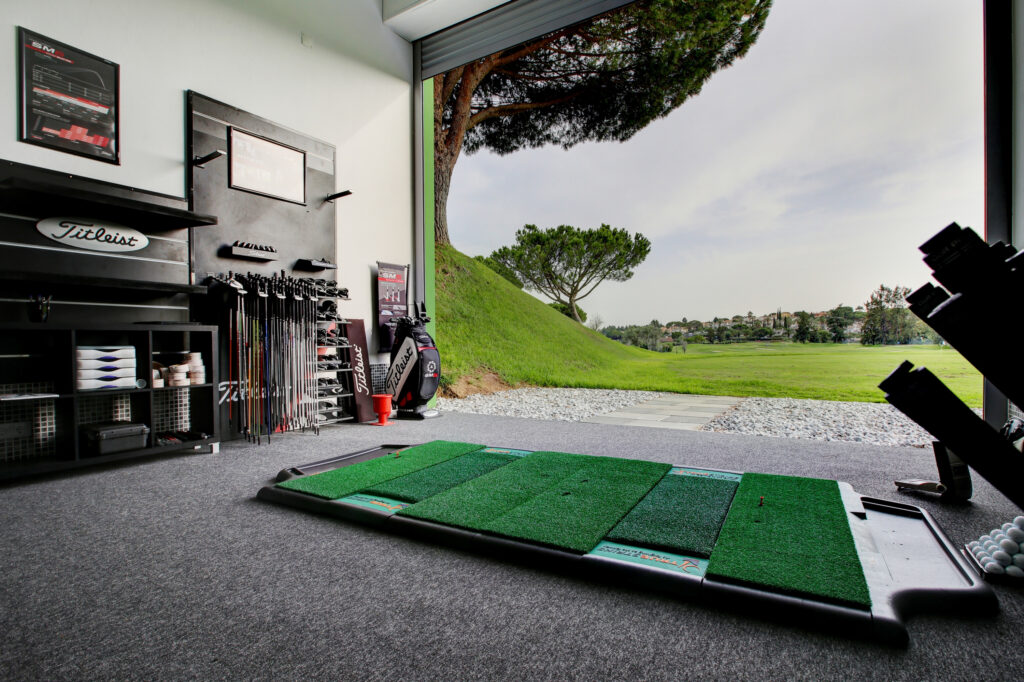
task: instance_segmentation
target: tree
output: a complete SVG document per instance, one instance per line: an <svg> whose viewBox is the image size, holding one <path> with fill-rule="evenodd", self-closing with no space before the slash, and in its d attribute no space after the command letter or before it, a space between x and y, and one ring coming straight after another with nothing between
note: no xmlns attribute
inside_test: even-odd
<svg viewBox="0 0 1024 682"><path fill-rule="evenodd" d="M812 333L811 326L811 315L805 311L799 311L796 313L797 319L797 328L793 336L793 340L798 342L805 343L811 340Z"/></svg>
<svg viewBox="0 0 1024 682"><path fill-rule="evenodd" d="M604 322L602 317L599 314L595 313L590 316L590 319L587 325L589 328L597 332L600 332L603 326Z"/></svg>
<svg viewBox="0 0 1024 682"><path fill-rule="evenodd" d="M861 343L865 345L904 344L911 340L913 329L913 321L905 299L910 292L910 288L898 286L891 288L881 284L878 289L872 293L865 305L866 312L862 330Z"/></svg>
<svg viewBox="0 0 1024 682"><path fill-rule="evenodd" d="M849 306L844 306L841 304L827 312L826 322L832 341L836 343L842 343L846 338L846 330L854 320L854 310Z"/></svg>
<svg viewBox="0 0 1024 682"><path fill-rule="evenodd" d="M586 297L604 280L625 281L632 277L634 270L650 253L650 242L641 233L631 236L627 230L603 224L600 228L585 230L567 225L541 230L534 225L526 225L516 233L516 245L501 247L490 255L492 259L515 273L525 287L542 293L557 303L564 303L573 314L578 301ZM582 322L578 315L573 315L577 322Z"/></svg>
<svg viewBox="0 0 1024 682"><path fill-rule="evenodd" d="M435 242L450 245L446 209L452 173L460 153L488 149L500 155L555 143L566 149L585 141L625 141L653 121L666 115L697 93L712 75L745 54L763 30L772 0L641 0L633 4L460 66L434 78Z"/></svg>

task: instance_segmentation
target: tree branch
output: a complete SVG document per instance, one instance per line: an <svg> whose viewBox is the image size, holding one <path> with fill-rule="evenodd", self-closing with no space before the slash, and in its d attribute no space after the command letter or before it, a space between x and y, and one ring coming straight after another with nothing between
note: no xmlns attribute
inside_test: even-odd
<svg viewBox="0 0 1024 682"><path fill-rule="evenodd" d="M576 97L576 92L568 95L550 100L541 102L518 103L502 105L483 109L472 115L469 119L467 130L488 119L500 116L508 116L526 111L550 106L568 101Z"/></svg>

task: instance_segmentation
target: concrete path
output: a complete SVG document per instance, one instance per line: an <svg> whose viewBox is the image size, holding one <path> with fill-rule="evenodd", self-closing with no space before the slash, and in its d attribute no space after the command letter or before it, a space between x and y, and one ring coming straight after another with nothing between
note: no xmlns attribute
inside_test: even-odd
<svg viewBox="0 0 1024 682"><path fill-rule="evenodd" d="M742 399L728 396L709 396L682 394L658 398L610 413L594 416L582 421L586 422L682 430L700 430L701 426L723 413L735 407Z"/></svg>

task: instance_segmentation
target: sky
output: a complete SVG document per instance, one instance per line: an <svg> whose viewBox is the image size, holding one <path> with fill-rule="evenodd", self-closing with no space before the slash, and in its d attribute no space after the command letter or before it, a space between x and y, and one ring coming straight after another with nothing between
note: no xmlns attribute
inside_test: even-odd
<svg viewBox="0 0 1024 682"><path fill-rule="evenodd" d="M449 231L453 245L467 255L486 254L515 240L515 232L525 224L590 228L605 223L645 235L652 243L651 253L628 282L605 282L579 304L588 313L614 325L730 317L736 314L827 310L838 305L862 305L880 284L919 287L930 279L917 247L952 220L983 233L983 96L981 3L964 0L776 0L761 36L744 58L713 76L698 95L625 142L587 143L565 150L554 146L499 156L484 151L460 157L454 171L448 205Z"/></svg>

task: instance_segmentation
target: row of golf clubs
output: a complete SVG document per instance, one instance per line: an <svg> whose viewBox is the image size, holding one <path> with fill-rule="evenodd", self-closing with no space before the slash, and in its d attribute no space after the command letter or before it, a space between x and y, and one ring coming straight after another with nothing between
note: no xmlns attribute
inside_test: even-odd
<svg viewBox="0 0 1024 682"><path fill-rule="evenodd" d="M238 382L238 405L229 404L229 418L244 438L261 443L264 436L269 440L271 433L310 428L318 432L317 419L317 285L313 280L290 277L283 272L269 277L258 274L229 272L227 276L214 276L213 280L229 287L236 295L229 298L229 382Z"/></svg>

